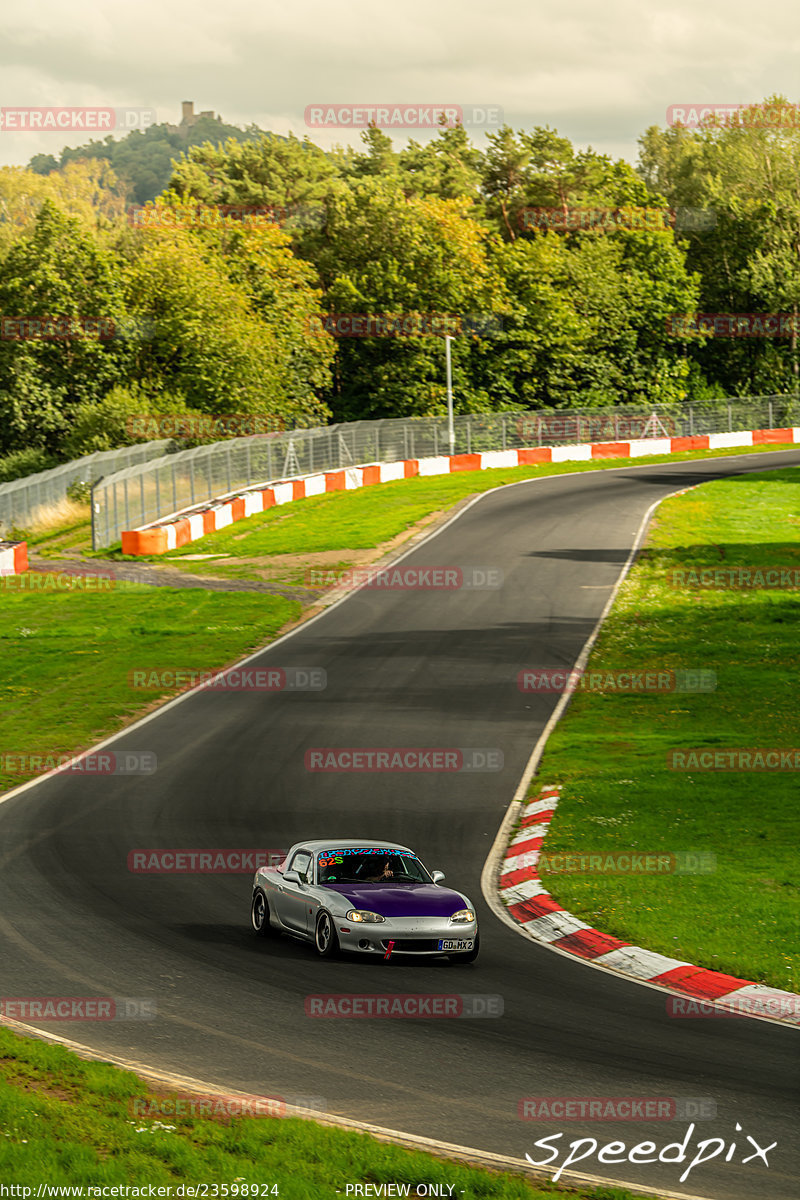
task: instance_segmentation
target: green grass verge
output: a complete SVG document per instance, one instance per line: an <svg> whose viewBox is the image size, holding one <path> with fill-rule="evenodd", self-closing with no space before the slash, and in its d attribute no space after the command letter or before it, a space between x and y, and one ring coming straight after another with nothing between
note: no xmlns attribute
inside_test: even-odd
<svg viewBox="0 0 800 1200"><path fill-rule="evenodd" d="M166 1093L153 1094L139 1077L108 1064L86 1061L63 1048L17 1037L0 1027L0 1180L36 1189L39 1184L85 1187L122 1185L176 1187L182 1183L219 1185L218 1195L244 1194L245 1185L270 1185L283 1200L334 1199L353 1183L406 1183L415 1186L422 1183L452 1186L454 1195L502 1200L540 1200L565 1195L564 1190L547 1183L535 1186L522 1177L485 1171L379 1141L363 1134L295 1118L245 1118L224 1116L218 1104L216 1118L186 1112L188 1098ZM568 1192L576 1200L634 1200L627 1190L603 1188ZM261 1188L246 1195L265 1195Z"/></svg>
<svg viewBox="0 0 800 1200"><path fill-rule="evenodd" d="M247 592L230 593L117 584L105 591L14 591L0 587L0 654L4 663L0 685L0 709L3 713L0 761L0 791L19 784L32 775L15 760L9 772L7 756L46 756L76 753L126 725L157 701L175 693L169 688L147 691L130 687L129 671L204 670L220 668L272 639L282 626L300 614L300 604L273 595Z"/></svg>
<svg viewBox="0 0 800 1200"><path fill-rule="evenodd" d="M796 683L800 660L800 592L749 590L714 591L669 585L673 569L729 566L800 567L800 468L708 483L661 504L641 558L622 587L588 662L587 671L700 669L717 672L716 691L629 695L578 690L547 745L532 794L542 781L563 783L562 798L544 846L547 855L700 851L717 856L713 873L626 876L542 871L543 882L563 906L604 932L677 958L787 990L800 990L797 785L796 772L723 772L669 769L666 756L671 748L800 747L800 715Z"/></svg>

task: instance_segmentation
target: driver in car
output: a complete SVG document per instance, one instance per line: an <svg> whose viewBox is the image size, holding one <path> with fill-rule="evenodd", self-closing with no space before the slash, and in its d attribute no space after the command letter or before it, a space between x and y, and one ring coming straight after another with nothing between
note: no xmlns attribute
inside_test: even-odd
<svg viewBox="0 0 800 1200"><path fill-rule="evenodd" d="M379 882L385 879L392 878L395 873L391 868L392 859L387 858L384 863L383 870L378 874L365 876L365 881L370 882Z"/></svg>

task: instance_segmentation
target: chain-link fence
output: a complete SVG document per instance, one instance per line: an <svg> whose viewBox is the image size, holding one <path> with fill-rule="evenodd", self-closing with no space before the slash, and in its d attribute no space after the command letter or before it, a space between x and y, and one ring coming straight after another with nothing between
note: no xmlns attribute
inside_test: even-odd
<svg viewBox="0 0 800 1200"><path fill-rule="evenodd" d="M16 480L0 484L0 533L8 533L15 529L24 530L35 525L57 508L67 497L68 490L72 485L84 483L90 485L104 475L108 475L125 467L130 468L164 456L172 442L166 439L104 452L97 452L48 470Z"/></svg>
<svg viewBox="0 0 800 1200"><path fill-rule="evenodd" d="M445 455L451 453L447 417L363 421L273 435L237 438L173 454L105 476L93 490L93 547L106 547L120 540L122 530L136 529L213 499L221 499L258 484L360 464ZM800 408L792 397L776 395L647 408L627 406L604 410L549 410L457 415L454 420L453 453L472 453L532 446L671 437L800 424Z"/></svg>

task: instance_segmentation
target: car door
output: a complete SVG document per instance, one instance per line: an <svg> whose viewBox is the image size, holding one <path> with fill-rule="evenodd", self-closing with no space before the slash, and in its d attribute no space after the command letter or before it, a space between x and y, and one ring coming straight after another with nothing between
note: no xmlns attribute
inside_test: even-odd
<svg viewBox="0 0 800 1200"><path fill-rule="evenodd" d="M309 885L312 878L313 860L310 851L300 849L296 851L287 865L283 880L279 886L278 905L278 916L282 924L288 931L306 934L308 927ZM297 872L301 880L300 884L285 880L285 874L290 871Z"/></svg>

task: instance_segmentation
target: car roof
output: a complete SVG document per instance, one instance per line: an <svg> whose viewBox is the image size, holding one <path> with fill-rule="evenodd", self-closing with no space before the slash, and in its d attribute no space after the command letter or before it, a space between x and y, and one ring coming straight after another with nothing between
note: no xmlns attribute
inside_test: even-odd
<svg viewBox="0 0 800 1200"><path fill-rule="evenodd" d="M379 848L389 851L398 850L405 850L411 853L416 853L406 846L392 842L382 840L358 839L338 839L317 840L300 842L291 847L289 853L305 848L313 853L328 849L362 848L366 849Z"/></svg>

